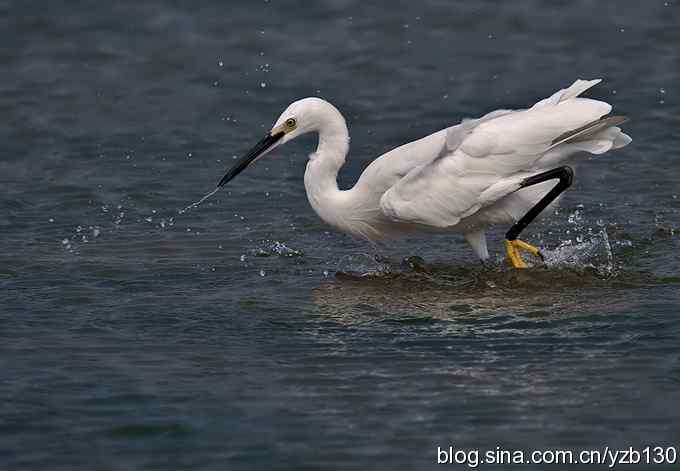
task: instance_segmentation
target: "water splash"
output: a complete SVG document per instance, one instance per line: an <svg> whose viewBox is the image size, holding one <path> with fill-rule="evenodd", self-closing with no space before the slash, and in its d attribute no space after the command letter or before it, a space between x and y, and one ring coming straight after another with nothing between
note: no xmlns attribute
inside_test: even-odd
<svg viewBox="0 0 680 471"><path fill-rule="evenodd" d="M107 218L110 218L110 227L105 231L109 232L114 229L118 230L122 228L126 221L130 223L152 224L163 230L171 227L175 225L175 218L171 216L167 217L160 217L158 209L151 209L151 215L143 214L127 204L121 202L118 204L103 204L100 206L101 214L108 215ZM72 233L60 239L61 246L68 252L78 254L80 245L92 242L100 236L105 230L100 224L96 224L85 226L85 224L76 226ZM183 214L192 209L197 207L209 198L218 192L222 188L218 187L197 201L178 211L179 214ZM199 236L200 232L197 231L194 233ZM188 227L186 231L192 231ZM85 230L87 226L90 230Z"/></svg>
<svg viewBox="0 0 680 471"><path fill-rule="evenodd" d="M87 227L79 225L74 229L72 234L62 239L61 244L65 251L76 254L79 253L80 244L86 244L92 242L99 237L102 232L102 228L97 225L91 225Z"/></svg>
<svg viewBox="0 0 680 471"><path fill-rule="evenodd" d="M209 193L205 195L199 200L185 207L185 208L178 211L178 214L183 214L190 210L195 208L199 206L205 201L211 197L218 192L221 188L222 187L216 187L214 190Z"/></svg>
<svg viewBox="0 0 680 471"><path fill-rule="evenodd" d="M337 273L343 275L350 277L357 277L361 278L370 277L383 277L392 274L393 270L390 264L385 260L378 256L374 256L366 254L358 254L354 255L349 255L342 257L338 264Z"/></svg>
<svg viewBox="0 0 680 471"><path fill-rule="evenodd" d="M275 241L265 240L260 246L255 249L251 250L251 254L257 257L267 257L275 255L286 257L301 257L305 255L302 250L290 248L285 243L274 240Z"/></svg>
<svg viewBox="0 0 680 471"><path fill-rule="evenodd" d="M615 263L610 241L606 231L603 227L599 232L592 234L589 238L577 237L575 241L571 240L562 241L559 246L552 250L542 250L545 257L545 265L551 268L566 267L580 269L584 269L588 268L596 270L599 275L607 278L616 275L617 268Z"/></svg>

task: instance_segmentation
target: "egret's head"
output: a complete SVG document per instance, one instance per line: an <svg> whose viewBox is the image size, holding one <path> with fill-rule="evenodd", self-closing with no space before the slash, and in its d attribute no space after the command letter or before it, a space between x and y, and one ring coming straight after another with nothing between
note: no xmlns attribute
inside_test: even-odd
<svg viewBox="0 0 680 471"><path fill-rule="evenodd" d="M278 131L283 133L280 144L285 143L301 135L318 130L320 125L324 122L324 117L330 107L337 112L331 104L319 98L311 97L296 101L289 105L276 121L271 132L274 133Z"/></svg>
<svg viewBox="0 0 680 471"><path fill-rule="evenodd" d="M259 143L258 143L228 171L217 186L223 186L251 164L278 146L287 142L303 134L313 131L318 130L329 112L339 113L330 103L318 98L306 98L290 104L276 121L272 128Z"/></svg>

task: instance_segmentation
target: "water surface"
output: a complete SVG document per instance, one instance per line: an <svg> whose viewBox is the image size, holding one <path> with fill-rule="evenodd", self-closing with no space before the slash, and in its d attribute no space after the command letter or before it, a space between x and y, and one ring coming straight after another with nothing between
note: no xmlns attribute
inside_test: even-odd
<svg viewBox="0 0 680 471"><path fill-rule="evenodd" d="M680 442L680 217L680 100L680 5L675 2L446 2L431 0L390 7L355 1L295 2L115 2L0 2L0 111L0 372L0 469L428 469L436 466L436 446L509 449L677 446ZM306 138L273 152L197 208L177 213L215 187L226 167L261 136L290 101L315 94L331 101L345 114L353 140L347 165L340 174L340 186L349 187L372 158L402 143L499 107L525 107L580 78L605 78L589 95L614 103L616 112L633 118L624 126L635 141L618 152L584 160L557 214L530 227L525 238L546 247L549 265L515 273L502 265L481 267L461 237L427 236L389 243L375 261L373 248L330 230L307 204L301 176L314 139ZM489 240L495 257L502 256L502 227Z"/></svg>

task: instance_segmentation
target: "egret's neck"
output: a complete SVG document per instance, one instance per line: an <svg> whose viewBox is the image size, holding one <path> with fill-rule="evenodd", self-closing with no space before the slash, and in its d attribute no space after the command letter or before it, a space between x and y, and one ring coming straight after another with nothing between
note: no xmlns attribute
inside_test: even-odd
<svg viewBox="0 0 680 471"><path fill-rule="evenodd" d="M337 180L338 172L344 163L349 147L349 134L343 117L332 105L327 104L322 107L324 111L316 116L315 126L309 130L318 132L319 138L317 149L310 157L306 170L304 180L308 200L315 211L326 223L352 235L372 240L380 238L380 232L372 223L374 202L367 198L355 188L343 191L338 188Z"/></svg>
<svg viewBox="0 0 680 471"><path fill-rule="evenodd" d="M346 157L349 147L349 136L345 120L338 111L333 108L324 113L315 130L318 132L319 139L316 151L310 155L304 178L306 190L311 203L316 208L315 202L339 192L337 181L337 177L339 170L345 162Z"/></svg>

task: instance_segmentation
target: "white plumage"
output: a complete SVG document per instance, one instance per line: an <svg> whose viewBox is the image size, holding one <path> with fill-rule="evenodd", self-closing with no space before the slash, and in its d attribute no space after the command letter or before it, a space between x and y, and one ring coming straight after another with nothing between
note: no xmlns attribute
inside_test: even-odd
<svg viewBox="0 0 680 471"><path fill-rule="evenodd" d="M342 191L337 186L337 173L344 163L349 146L349 137L344 118L332 104L318 98L307 98L291 104L276 122L271 134L278 139L261 154L304 133L316 131L319 135L318 148L310 156L304 178L307 195L312 207L323 220L340 230L355 236L373 240L416 230L449 231L463 233L480 259L488 258L485 229L492 224L511 225L520 218L554 186L553 181L519 189L525 178L570 162L573 156L582 151L597 155L626 145L632 140L615 125L621 121L601 118L611 112L611 106L605 102L579 97L581 93L600 82L599 80L581 80L524 110L496 110L477 119L469 119L416 141L401 146L379 157L366 168L353 188Z"/></svg>

